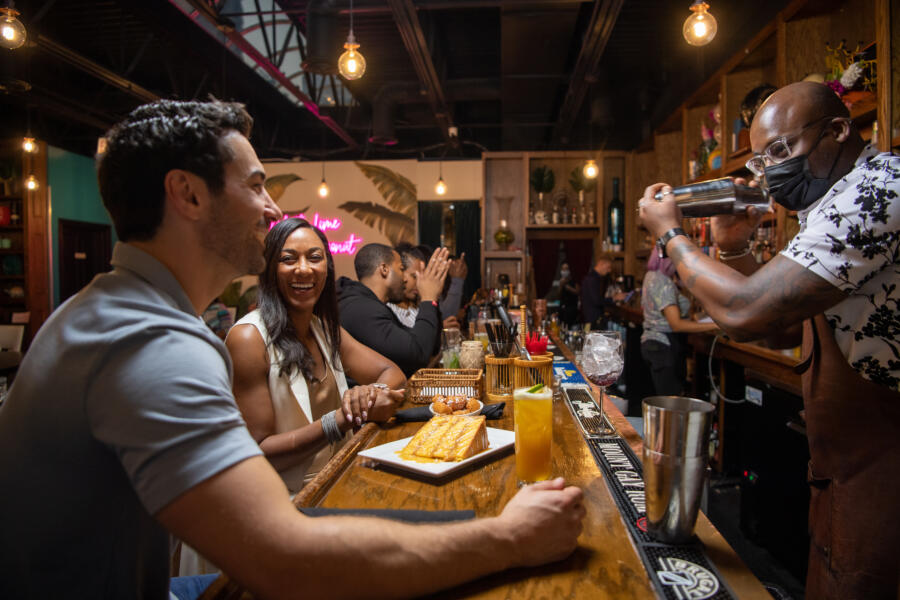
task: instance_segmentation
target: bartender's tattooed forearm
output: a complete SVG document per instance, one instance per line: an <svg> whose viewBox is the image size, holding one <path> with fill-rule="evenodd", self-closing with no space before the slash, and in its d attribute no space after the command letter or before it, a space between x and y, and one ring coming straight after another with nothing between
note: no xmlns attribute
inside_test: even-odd
<svg viewBox="0 0 900 600"><path fill-rule="evenodd" d="M776 256L768 265L751 276L739 276L734 273L725 274L721 266L686 240L670 244L667 250L685 285L728 332L741 339L754 339L784 330L841 301L845 296L841 290L806 268L787 258Z"/></svg>
<svg viewBox="0 0 900 600"><path fill-rule="evenodd" d="M696 247L691 244L673 244L673 248L668 254L677 270L683 263L689 271L686 276L682 276L682 280L687 289L693 290L699 275L694 268L695 267L700 255L706 256Z"/></svg>

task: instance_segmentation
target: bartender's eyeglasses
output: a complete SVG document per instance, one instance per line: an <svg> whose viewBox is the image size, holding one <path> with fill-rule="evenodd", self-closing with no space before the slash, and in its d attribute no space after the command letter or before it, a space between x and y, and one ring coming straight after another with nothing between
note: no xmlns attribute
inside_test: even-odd
<svg viewBox="0 0 900 600"><path fill-rule="evenodd" d="M765 167L769 164L778 164L790 158L792 154L792 147L797 141L807 130L824 121L836 118L832 116L825 116L805 125L799 132L790 136L781 136L777 138L768 145L761 154L754 154L745 164L746 168L750 170L755 176L760 177L764 175ZM819 138L824 134L825 129L824 126Z"/></svg>

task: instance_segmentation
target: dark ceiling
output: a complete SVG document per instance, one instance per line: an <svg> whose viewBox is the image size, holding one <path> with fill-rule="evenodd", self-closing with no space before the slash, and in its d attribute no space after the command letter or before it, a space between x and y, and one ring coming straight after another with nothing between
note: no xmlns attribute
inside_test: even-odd
<svg viewBox="0 0 900 600"><path fill-rule="evenodd" d="M717 38L700 49L684 43L680 30L691 0L354 0L354 30L368 64L365 77L348 83L336 75L315 75L301 70L301 60L314 60L319 39L328 64L336 62L349 26L348 0L19 0L14 4L28 30L28 45L15 51L0 51L0 97L4 138L31 134L59 147L91 156L98 136L135 106L158 97L187 99L215 97L245 102L256 121L252 140L262 158L478 157L482 151L522 150L631 149L640 144L690 93L782 9L788 0L712 0L710 11L720 23ZM448 127L456 126L459 137L450 137Z"/></svg>

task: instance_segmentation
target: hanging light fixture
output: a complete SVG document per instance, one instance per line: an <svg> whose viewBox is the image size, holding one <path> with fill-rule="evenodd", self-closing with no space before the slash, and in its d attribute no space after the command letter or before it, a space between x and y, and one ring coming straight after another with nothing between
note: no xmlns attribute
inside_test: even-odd
<svg viewBox="0 0 900 600"><path fill-rule="evenodd" d="M7 49L14 50L20 47L25 43L27 35L24 25L16 18L20 13L14 9L14 5L11 1L7 7L0 8L0 40L0 46Z"/></svg>
<svg viewBox="0 0 900 600"><path fill-rule="evenodd" d="M442 160L439 164L439 178L435 186L435 193L440 196L446 195L447 190L447 186L442 177Z"/></svg>
<svg viewBox="0 0 900 600"><path fill-rule="evenodd" d="M30 191L34 191L38 189L39 185L38 181L32 173L25 181L25 185L26 189Z"/></svg>
<svg viewBox="0 0 900 600"><path fill-rule="evenodd" d="M330 189L326 181L325 174L325 163L323 160L322 165L322 179L317 189L317 192L320 198L326 198L330 194Z"/></svg>
<svg viewBox="0 0 900 600"><path fill-rule="evenodd" d="M24 137L23 139L22 148L24 152L29 153L33 153L37 152L37 145L33 137Z"/></svg>
<svg viewBox="0 0 900 600"><path fill-rule="evenodd" d="M364 75L366 68L366 61L362 54L357 51L359 45L356 41L353 29L353 2L350 0L350 27L346 43L344 44L345 52L339 57L338 66L339 73L346 79L351 80L359 79Z"/></svg>
<svg viewBox="0 0 900 600"><path fill-rule="evenodd" d="M594 159L589 159L584 166L583 171L584 176L589 179L593 179L597 177L599 172L598 165Z"/></svg>
<svg viewBox="0 0 900 600"><path fill-rule="evenodd" d="M717 32L717 23L715 18L707 12L710 5L702 0L695 0L690 8L693 14L685 20L683 28L683 34L686 41L690 44L696 46L702 46L708 44L715 36Z"/></svg>

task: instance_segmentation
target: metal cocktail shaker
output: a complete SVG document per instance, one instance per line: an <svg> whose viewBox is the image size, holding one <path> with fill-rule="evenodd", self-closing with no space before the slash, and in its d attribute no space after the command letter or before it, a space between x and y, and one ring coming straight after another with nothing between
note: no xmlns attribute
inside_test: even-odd
<svg viewBox="0 0 900 600"><path fill-rule="evenodd" d="M744 212L748 206L755 206L759 210L765 212L769 210L770 204L768 193L761 188L735 184L731 178L726 177L718 179L701 182L673 188L672 193L684 217L703 217L726 214L739 214ZM662 193L656 193L655 199L662 200Z"/></svg>
<svg viewBox="0 0 900 600"><path fill-rule="evenodd" d="M643 475L645 488L647 526L649 534L659 541L676 544L687 542L692 536L707 479L709 429L714 406L710 403L691 398L672 396L654 396L643 399L643 422L644 436L643 459Z"/></svg>

